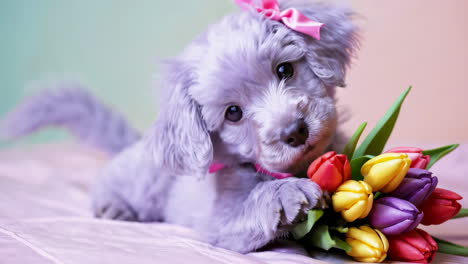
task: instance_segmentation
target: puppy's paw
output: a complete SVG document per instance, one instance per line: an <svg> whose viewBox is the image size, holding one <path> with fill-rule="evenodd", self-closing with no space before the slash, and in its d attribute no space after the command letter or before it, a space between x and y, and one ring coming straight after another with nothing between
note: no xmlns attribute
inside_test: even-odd
<svg viewBox="0 0 468 264"><path fill-rule="evenodd" d="M298 222L305 220L308 211L314 208L321 207L323 203L323 194L320 187L309 179L302 179L293 178L289 179L286 179L284 183L279 186L276 194L278 198L279 206L279 228L281 229L286 228Z"/></svg>
<svg viewBox="0 0 468 264"><path fill-rule="evenodd" d="M306 217L308 211L313 208L321 207L323 198L322 190L317 184L308 179L292 178L268 181L259 183L252 191L247 199L242 202L242 211L228 218L220 217L221 221L216 224L220 225L215 227L217 231L213 231L213 224L207 227L208 240L214 245L233 250L242 253L246 253L260 248L264 246L285 234L289 231L293 225Z"/></svg>
<svg viewBox="0 0 468 264"><path fill-rule="evenodd" d="M138 217L134 210L122 199L115 195L104 195L94 195L93 208L94 216L98 218L111 219L115 220L128 221L137 221Z"/></svg>

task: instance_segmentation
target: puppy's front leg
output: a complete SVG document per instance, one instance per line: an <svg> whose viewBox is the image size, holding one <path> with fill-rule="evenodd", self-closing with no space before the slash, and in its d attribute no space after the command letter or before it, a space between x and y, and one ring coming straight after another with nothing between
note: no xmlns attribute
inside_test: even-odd
<svg viewBox="0 0 468 264"><path fill-rule="evenodd" d="M95 216L101 218L131 221L161 221L164 208L167 201L167 197L166 193L169 188L171 180L169 173L160 168L155 168L151 156L146 155L147 151L146 146L144 142L138 142L115 157L103 170L94 187L93 194L93 208Z"/></svg>
<svg viewBox="0 0 468 264"><path fill-rule="evenodd" d="M276 238L286 234L294 224L306 216L307 211L319 205L322 200L322 192L319 186L308 179L288 178L288 179L268 181L258 183L251 191L244 200L238 200L238 204L233 204L232 201L224 203L226 207L220 210L221 215L218 215L216 223L216 230L212 230L211 241L215 245L243 253L253 251L264 246ZM222 201L217 206L223 206Z"/></svg>

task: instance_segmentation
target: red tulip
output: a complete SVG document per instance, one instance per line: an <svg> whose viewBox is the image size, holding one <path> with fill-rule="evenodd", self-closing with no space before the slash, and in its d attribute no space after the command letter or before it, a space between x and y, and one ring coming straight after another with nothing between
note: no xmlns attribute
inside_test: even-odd
<svg viewBox="0 0 468 264"><path fill-rule="evenodd" d="M413 147L399 147L388 150L384 153L406 153L411 160L412 160L410 168L415 168L426 169L429 163L430 163L431 157L428 155L423 155L423 150L419 148Z"/></svg>
<svg viewBox="0 0 468 264"><path fill-rule="evenodd" d="M333 150L323 155L310 164L308 169L307 174L310 179L318 184L322 189L326 191L333 192L345 181L349 180L351 177L351 169L349 161L346 155L342 154L337 154Z"/></svg>
<svg viewBox="0 0 468 264"><path fill-rule="evenodd" d="M435 253L438 249L438 245L430 235L426 232L420 229L413 229L415 230L395 236L388 236L389 245L388 258L392 260L408 262L425 263L429 263L434 259Z"/></svg>
<svg viewBox="0 0 468 264"><path fill-rule="evenodd" d="M437 225L442 223L450 219L456 215L461 209L461 204L456 200L461 200L463 197L454 192L440 188L436 188L426 201L421 205L421 211L425 214L421 222L421 223L425 225Z"/></svg>

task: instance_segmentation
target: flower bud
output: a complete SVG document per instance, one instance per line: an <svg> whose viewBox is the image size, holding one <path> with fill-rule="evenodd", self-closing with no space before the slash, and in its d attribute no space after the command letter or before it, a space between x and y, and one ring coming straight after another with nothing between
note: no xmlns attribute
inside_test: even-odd
<svg viewBox="0 0 468 264"><path fill-rule="evenodd" d="M414 168L410 168L407 174L397 189L390 194L391 196L403 199L408 201L412 203L417 207L421 205L432 193L436 187L438 183L437 177L432 177L432 172L422 169Z"/></svg>
<svg viewBox="0 0 468 264"><path fill-rule="evenodd" d="M389 246L387 238L379 230L370 228L369 226L362 226L358 228L356 227L350 227L346 235L346 242L350 245L352 249L347 254L352 257L356 260L362 262L381 262L385 260Z"/></svg>
<svg viewBox="0 0 468 264"><path fill-rule="evenodd" d="M388 236L389 246L388 256L391 260L407 262L429 263L434 259L435 253L438 249L438 245L430 235L426 232L420 229L415 229L411 231L397 236Z"/></svg>
<svg viewBox="0 0 468 264"><path fill-rule="evenodd" d="M374 191L378 191L382 192L387 193L394 191L399 185L408 171L411 163L411 159L409 159L407 154L401 153L385 153L387 154L382 154L371 159L364 164L361 169L361 173L364 177L364 181L371 185Z"/></svg>
<svg viewBox="0 0 468 264"><path fill-rule="evenodd" d="M386 235L396 235L407 232L412 230L421 222L423 215L412 203L395 197L385 197L375 201L372 209L369 215L369 222L371 226L378 229Z"/></svg>
<svg viewBox="0 0 468 264"><path fill-rule="evenodd" d="M326 153L311 163L308 169L307 174L310 179L318 184L322 189L326 191L333 192L345 181L351 179L351 169L350 164L346 155L341 154L337 154L333 151Z"/></svg>
<svg viewBox="0 0 468 264"><path fill-rule="evenodd" d="M425 225L436 225L441 224L455 216L461 209L461 204L457 201L462 199L463 197L454 192L440 188L436 188L426 201L422 204L421 209L424 213L424 217L421 223Z"/></svg>
<svg viewBox="0 0 468 264"><path fill-rule="evenodd" d="M373 199L372 187L364 181L360 181L348 180L338 187L338 188L332 197L333 207L336 212L341 212L343 218L348 222L352 222L357 219L361 219L366 217L369 213L372 208Z"/></svg>
<svg viewBox="0 0 468 264"><path fill-rule="evenodd" d="M412 161L410 168L415 168L426 169L429 163L430 163L431 157L428 155L423 155L423 150L419 148L411 147L398 147L389 150L384 153L406 153L408 156Z"/></svg>

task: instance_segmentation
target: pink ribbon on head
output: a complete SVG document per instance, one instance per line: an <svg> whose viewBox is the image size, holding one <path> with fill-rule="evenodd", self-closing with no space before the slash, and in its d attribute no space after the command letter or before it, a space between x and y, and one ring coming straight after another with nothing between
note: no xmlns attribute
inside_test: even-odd
<svg viewBox="0 0 468 264"><path fill-rule="evenodd" d="M261 0L263 6L254 6L253 1L255 0L234 0L242 9L247 10L252 7L256 9L259 13L263 13L266 17L273 20L280 21L285 25L293 30L306 34L320 40L320 29L324 24L313 20L305 16L301 12L294 8L289 8L285 10L281 11L278 2L275 0Z"/></svg>

